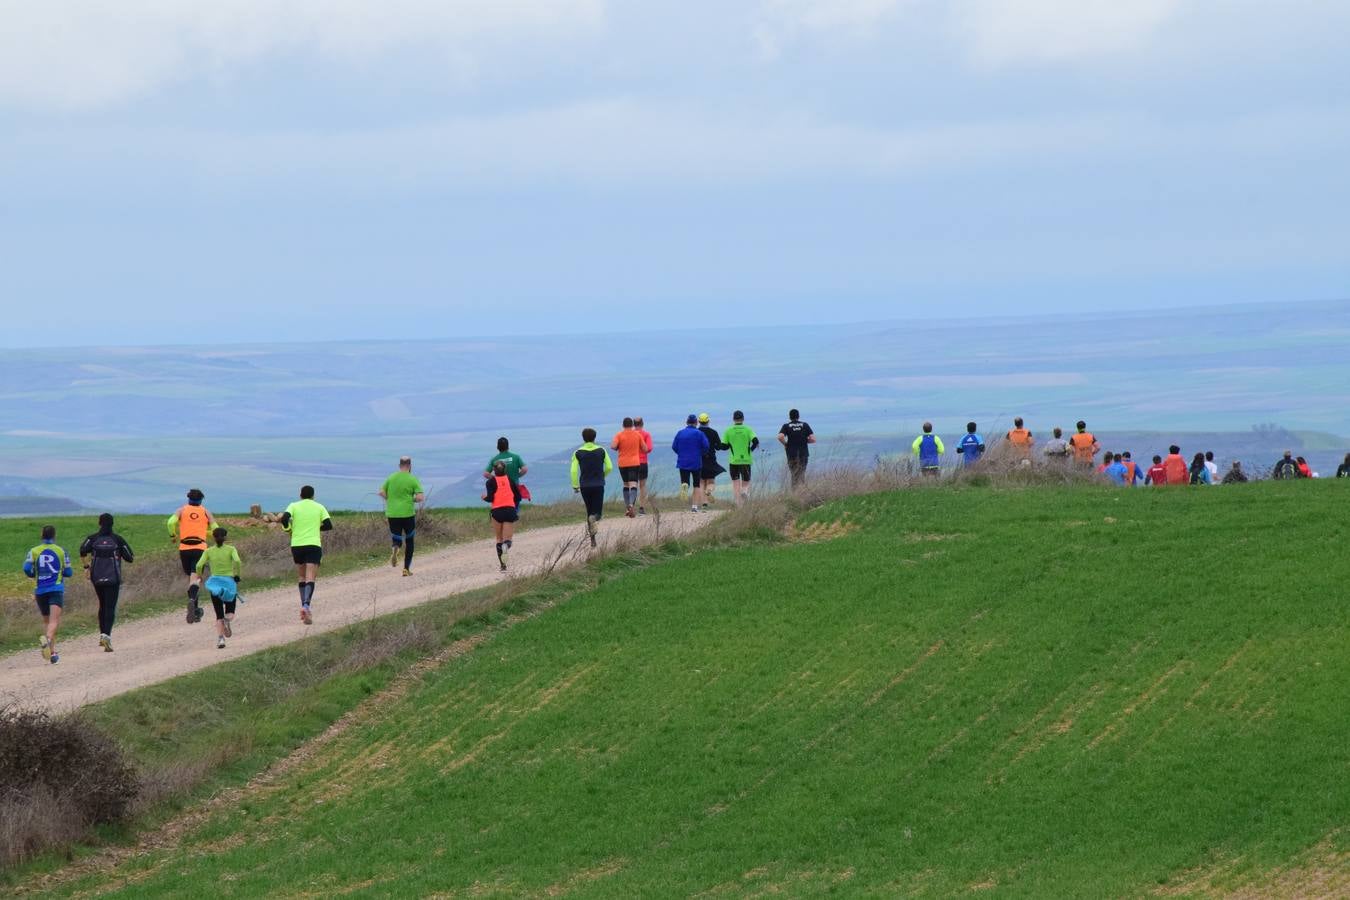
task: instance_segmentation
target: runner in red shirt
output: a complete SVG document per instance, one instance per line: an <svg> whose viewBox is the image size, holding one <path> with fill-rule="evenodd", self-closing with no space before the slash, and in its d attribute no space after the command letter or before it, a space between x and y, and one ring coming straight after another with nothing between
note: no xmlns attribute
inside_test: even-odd
<svg viewBox="0 0 1350 900"><path fill-rule="evenodd" d="M647 497L647 481L649 472L648 459L653 447L653 439L651 433L645 429L644 418L636 415L633 419L635 429L643 436L645 443L639 454L638 491L639 491L637 512L639 516L645 515L645 504Z"/></svg>

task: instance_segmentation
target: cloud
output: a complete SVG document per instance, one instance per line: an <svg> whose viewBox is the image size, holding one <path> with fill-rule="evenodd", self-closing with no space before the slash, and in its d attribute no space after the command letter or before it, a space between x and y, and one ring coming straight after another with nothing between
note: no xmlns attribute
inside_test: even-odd
<svg viewBox="0 0 1350 900"><path fill-rule="evenodd" d="M857 37L865 37L871 34L907 0L804 0L762 0L752 30L752 39L760 58L768 60L777 58L787 45L812 34L823 32L842 33Z"/></svg>
<svg viewBox="0 0 1350 900"><path fill-rule="evenodd" d="M199 3L188 0L0 0L0 103L35 107L90 108L122 102L177 80L237 67L273 55L297 53L325 61L348 62L385 56L409 48L429 49L450 59L476 56L480 44L525 35L555 38L596 30L604 21L604 0L385 0L211 0Z"/></svg>
<svg viewBox="0 0 1350 900"><path fill-rule="evenodd" d="M1018 63L1058 63L1082 61L1135 50L1148 41L1161 27L1183 10L1184 0L1005 0L966 0L955 7L956 26L977 63L994 66Z"/></svg>

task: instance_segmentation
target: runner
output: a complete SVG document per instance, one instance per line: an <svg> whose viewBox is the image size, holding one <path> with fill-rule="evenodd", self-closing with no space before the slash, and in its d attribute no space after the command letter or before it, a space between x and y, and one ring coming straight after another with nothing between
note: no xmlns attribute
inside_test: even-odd
<svg viewBox="0 0 1350 900"><path fill-rule="evenodd" d="M1132 459L1132 455L1130 451L1124 451L1122 461L1127 471L1127 484L1132 487L1137 486L1143 478L1144 474L1141 467Z"/></svg>
<svg viewBox="0 0 1350 900"><path fill-rule="evenodd" d="M654 447L652 434L645 429L645 425L643 416L636 416L634 420L635 427L644 439L644 447L640 453L638 489L639 487L638 512L639 517L645 515L645 505L647 501L647 484L649 473L649 456Z"/></svg>
<svg viewBox="0 0 1350 900"><path fill-rule="evenodd" d="M69 557L65 550L55 543L56 526L44 525L41 531L41 543L31 549L24 560L22 567L24 574L35 581L34 597L44 624L44 632L39 642L43 657L54 665L60 660L55 643L63 608L65 579L73 575Z"/></svg>
<svg viewBox="0 0 1350 900"><path fill-rule="evenodd" d="M704 495L703 509L707 509L708 505L715 502L714 491L716 477L726 471L717 458L717 452L722 446L722 440L717 430L710 425L710 415L705 412L698 416L699 430L707 440L708 446L703 455L701 478Z"/></svg>
<svg viewBox="0 0 1350 900"><path fill-rule="evenodd" d="M1043 450L1043 454L1052 461L1061 462L1067 460L1070 452L1068 443L1064 440L1062 428L1054 427L1052 439L1048 440Z"/></svg>
<svg viewBox="0 0 1350 900"><path fill-rule="evenodd" d="M500 461L506 465L507 475L510 479L513 486L519 486L520 479L528 473L528 468L520 455L510 450L509 440L504 436L498 438L497 445L498 453L489 460L482 473L485 479L491 477L496 463Z"/></svg>
<svg viewBox="0 0 1350 900"><path fill-rule="evenodd" d="M496 552L502 573L506 571L508 555L511 548L514 526L519 517L520 489L518 484L511 484L504 461L498 461L493 468L492 474L486 481L482 499L490 503L490 516L493 522Z"/></svg>
<svg viewBox="0 0 1350 900"><path fill-rule="evenodd" d="M809 445L816 443L814 432L809 424L800 420L800 415L798 409L790 409L788 415L790 420L781 426L778 435L778 441L784 446L791 487L795 489L805 484L806 471L809 461Z"/></svg>
<svg viewBox="0 0 1350 900"><path fill-rule="evenodd" d="M1242 469L1239 461L1234 460L1231 468L1224 476L1222 480L1222 484L1226 485L1238 483L1247 483L1249 479Z"/></svg>
<svg viewBox="0 0 1350 900"><path fill-rule="evenodd" d="M297 569L298 587L301 602L300 619L303 624L313 624L311 605L322 556L321 533L332 530L333 525L329 512L320 504L314 500L315 490L312 486L306 485L300 489L300 500L289 504L280 519L283 528L290 532L292 557Z"/></svg>
<svg viewBox="0 0 1350 900"><path fill-rule="evenodd" d="M1209 473L1212 485L1218 486L1219 482L1218 468L1213 451L1206 451L1204 455L1205 465Z"/></svg>
<svg viewBox="0 0 1350 900"><path fill-rule="evenodd" d="M1105 467L1104 472L1105 476L1114 484L1121 486L1129 486L1129 480L1128 470L1124 463L1122 454L1112 454L1110 458L1110 464Z"/></svg>
<svg viewBox="0 0 1350 900"><path fill-rule="evenodd" d="M748 499L751 483L751 472L754 452L759 446L759 440L753 429L744 424L744 413L740 410L735 410L732 417L734 423L723 435L721 449L730 450L729 462L730 476L733 488L733 499L738 505Z"/></svg>
<svg viewBox="0 0 1350 900"><path fill-rule="evenodd" d="M1160 486L1166 485L1167 481L1166 473L1166 469L1163 464L1163 458L1159 455L1154 455L1152 459L1153 464L1147 471L1145 479L1145 485Z"/></svg>
<svg viewBox="0 0 1350 900"><path fill-rule="evenodd" d="M672 449L676 454L680 480L680 497L682 503L690 497L690 489L692 486L692 502L691 511L699 513L702 500L701 476L703 469L703 459L708 446L708 439L697 427L696 415L690 414L687 418L686 427L677 432L672 442Z"/></svg>
<svg viewBox="0 0 1350 900"><path fill-rule="evenodd" d="M596 432L594 428L586 427L582 431L583 444L573 453L571 461L571 480L574 491L581 494L587 514L587 532L592 547L597 546L596 532L598 522L602 519L606 476L613 470L613 464L605 449L595 444Z"/></svg>
<svg viewBox="0 0 1350 900"><path fill-rule="evenodd" d="M1183 486L1190 484L1189 468L1185 460L1180 454L1180 447L1172 444L1169 448L1169 453L1162 463L1165 473L1165 484L1169 486Z"/></svg>
<svg viewBox="0 0 1350 900"><path fill-rule="evenodd" d="M1191 485L1208 485L1212 484L1210 473L1206 465L1205 456L1203 452L1197 452L1192 459L1188 472L1188 483Z"/></svg>
<svg viewBox="0 0 1350 900"><path fill-rule="evenodd" d="M204 615L197 601L200 580L196 572L196 565L207 545L208 534L215 521L211 513L202 506L204 495L201 490L194 488L187 492L187 503L166 520L170 538L177 541L181 567L188 580L187 594L188 598L186 621L191 624L201 621Z"/></svg>
<svg viewBox="0 0 1350 900"><path fill-rule="evenodd" d="M1336 472L1336 478L1350 478L1350 453L1347 453L1342 464L1338 468Z"/></svg>
<svg viewBox="0 0 1350 900"><path fill-rule="evenodd" d="M963 436L956 449L957 454L963 457L964 465L968 467L978 462L985 450L985 445L983 439L977 432L977 422L967 422L967 434Z"/></svg>
<svg viewBox="0 0 1350 900"><path fill-rule="evenodd" d="M225 543L228 533L224 527L217 527L212 534L216 545L207 549L197 564L197 571L200 576L209 569L210 574L204 582L211 600L216 619L217 649L225 649L225 639L232 636L232 622L235 616L238 592L242 571L241 559L235 547Z"/></svg>
<svg viewBox="0 0 1350 900"><path fill-rule="evenodd" d="M922 427L922 433L912 442L912 455L918 459L921 473L925 476L935 477L940 475L940 457L946 450L940 438L934 434L931 422L925 422Z"/></svg>
<svg viewBox="0 0 1350 900"><path fill-rule="evenodd" d="M397 567L400 548L403 556L403 576L411 576L411 563L414 553L417 506L424 502L425 496L421 482L411 473L412 463L410 456L402 456L399 461L398 470L388 476L378 493L386 502L386 514L391 534L392 548L390 558L390 567Z"/></svg>
<svg viewBox="0 0 1350 900"><path fill-rule="evenodd" d="M1099 452L1100 447L1094 435L1086 430L1086 423L1081 420L1076 423L1076 432L1068 441L1069 446L1073 453L1075 461L1081 465L1092 467L1095 455Z"/></svg>
<svg viewBox="0 0 1350 900"><path fill-rule="evenodd" d="M611 448L617 451L619 471L623 485L623 501L625 505L625 515L630 518L635 517L640 492L639 485L642 480L641 461L644 450L648 445L641 431L637 430L634 419L626 416L622 421L622 430L615 434L611 442Z"/></svg>
<svg viewBox="0 0 1350 900"><path fill-rule="evenodd" d="M1294 458L1291 450L1285 450L1282 458L1274 466L1272 472L1272 478L1279 480L1290 480L1302 477Z"/></svg>
<svg viewBox="0 0 1350 900"><path fill-rule="evenodd" d="M98 600L99 644L105 652L113 652L111 637L121 585L121 563L133 561L133 552L125 540L113 531L114 517L109 513L103 513L98 520L99 530L85 538L78 551Z"/></svg>
<svg viewBox="0 0 1350 900"><path fill-rule="evenodd" d="M1022 417L1015 417L1013 429L1007 432L1007 439L1017 457L1029 464L1034 442L1034 435L1024 427L1024 421Z"/></svg>

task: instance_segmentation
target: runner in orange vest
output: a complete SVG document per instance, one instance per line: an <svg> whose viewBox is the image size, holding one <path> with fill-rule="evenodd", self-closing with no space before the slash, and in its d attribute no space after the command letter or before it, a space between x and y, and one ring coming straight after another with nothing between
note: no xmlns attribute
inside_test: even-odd
<svg viewBox="0 0 1350 900"><path fill-rule="evenodd" d="M1025 460L1029 460L1034 442L1034 435L1024 427L1024 419L1018 416L1014 420L1014 428L1007 433L1007 440L1019 458Z"/></svg>
<svg viewBox="0 0 1350 900"><path fill-rule="evenodd" d="M1081 420L1076 423L1077 432L1069 439L1069 445L1074 455L1075 461L1082 465L1091 466L1100 447L1094 435L1086 430L1086 423Z"/></svg>
<svg viewBox="0 0 1350 900"><path fill-rule="evenodd" d="M497 462L494 466L491 475L486 479L485 488L482 499L490 504L490 515L493 522L496 551L501 571L506 572L508 553L511 548L514 525L518 518L517 510L521 499L519 484L513 484L507 474L506 465L502 462Z"/></svg>
<svg viewBox="0 0 1350 900"><path fill-rule="evenodd" d="M1180 454L1180 447L1172 444L1169 448L1169 454L1162 463L1165 474L1165 484L1171 486L1185 486L1190 484L1189 469L1188 463Z"/></svg>
<svg viewBox="0 0 1350 900"><path fill-rule="evenodd" d="M188 599L186 621L191 624L201 621L204 614L197 601L201 579L196 570L197 564L207 547L207 539L216 520L202 505L204 494L201 490L194 488L187 492L187 503L167 519L167 527L170 538L178 543L181 569L188 578L187 595Z"/></svg>

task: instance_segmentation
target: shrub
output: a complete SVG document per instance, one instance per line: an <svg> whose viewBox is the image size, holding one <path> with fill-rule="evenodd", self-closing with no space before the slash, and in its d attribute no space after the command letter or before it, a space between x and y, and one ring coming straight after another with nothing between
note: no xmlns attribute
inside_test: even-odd
<svg viewBox="0 0 1350 900"><path fill-rule="evenodd" d="M137 773L116 743L77 714L57 718L45 712L6 707L0 709L0 864L12 865L52 846L59 846L81 837L89 826L122 822L128 817L139 788Z"/></svg>

